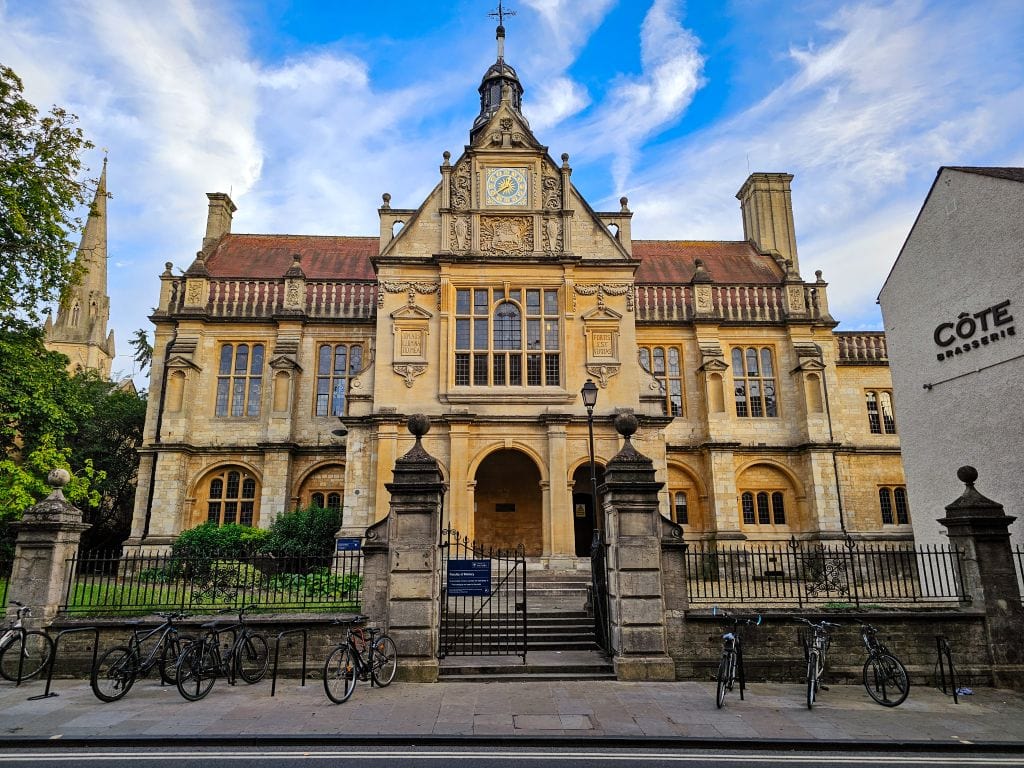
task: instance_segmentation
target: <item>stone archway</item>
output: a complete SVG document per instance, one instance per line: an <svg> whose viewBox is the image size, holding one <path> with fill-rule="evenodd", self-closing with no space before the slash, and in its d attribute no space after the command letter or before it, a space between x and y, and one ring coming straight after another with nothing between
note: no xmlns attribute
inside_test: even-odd
<svg viewBox="0 0 1024 768"><path fill-rule="evenodd" d="M573 474L572 497L572 511L575 547L575 556L580 557L590 557L594 528L603 529L603 520L596 512L593 497L593 485L590 473L590 464L587 462L580 465ZM604 482L604 465L595 462L595 472L598 488Z"/></svg>
<svg viewBox="0 0 1024 768"><path fill-rule="evenodd" d="M475 540L482 545L505 549L512 549L522 544L528 557L543 555L543 503L540 471L532 459L523 452L513 449L501 449L487 456L480 464L475 475L474 522Z"/></svg>

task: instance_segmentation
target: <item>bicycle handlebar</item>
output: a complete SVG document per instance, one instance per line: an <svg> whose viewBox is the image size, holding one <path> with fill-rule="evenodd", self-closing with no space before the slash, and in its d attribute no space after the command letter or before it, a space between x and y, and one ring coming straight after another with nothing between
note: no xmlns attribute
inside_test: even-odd
<svg viewBox="0 0 1024 768"><path fill-rule="evenodd" d="M17 606L17 609L16 613L19 620L26 616L31 615L31 608L16 600L11 600L9 604Z"/></svg>
<svg viewBox="0 0 1024 768"><path fill-rule="evenodd" d="M823 620L817 623L813 622L808 619L801 617L792 617L796 621L801 622L806 624L810 627L816 629L837 628L843 625Z"/></svg>
<svg viewBox="0 0 1024 768"><path fill-rule="evenodd" d="M717 617L720 616L723 618L730 619L736 624L745 624L753 626L759 626L762 622L762 618L761 614L757 614L753 617L735 614L731 614L714 606L712 610L712 615Z"/></svg>

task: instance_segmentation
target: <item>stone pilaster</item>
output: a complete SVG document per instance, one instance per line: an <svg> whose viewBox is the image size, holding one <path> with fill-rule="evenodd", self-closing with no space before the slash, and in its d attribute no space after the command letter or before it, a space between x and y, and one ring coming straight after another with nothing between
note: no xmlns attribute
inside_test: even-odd
<svg viewBox="0 0 1024 768"><path fill-rule="evenodd" d="M635 450L630 439L638 427L638 421L632 413L621 413L615 419L616 430L626 438L622 450L607 463L604 485L598 490L604 500L608 550L607 574L610 624L616 674L619 680L675 680L674 664L668 653L662 568L662 528L664 518L659 514L658 493L664 483L655 482L655 471L652 461Z"/></svg>
<svg viewBox="0 0 1024 768"><path fill-rule="evenodd" d="M423 449L420 438L429 431L430 423L426 416L420 414L410 417L407 428L417 438L413 448L395 461L394 481L386 486L392 498L387 523L387 543L389 554L387 588L387 631L394 640L401 659L399 674L406 681L435 682L438 675L437 647L439 623L439 553L440 517L445 486L437 461Z"/></svg>
<svg viewBox="0 0 1024 768"><path fill-rule="evenodd" d="M54 490L47 498L27 510L21 521L12 525L17 533L14 563L8 589L8 597L31 607L33 617L48 625L56 616L61 603L66 582L67 561L76 554L81 534L91 526L83 522L83 513L66 500L61 490L71 478L66 470L58 469L50 472L47 481Z"/></svg>
<svg viewBox="0 0 1024 768"><path fill-rule="evenodd" d="M1024 661L1024 638L1021 633L1024 622L1024 611L1016 578L1008 526L1017 518L1005 514L1002 505L983 496L973 487L978 475L976 468L965 466L957 470L957 477L968 486L961 497L946 507L946 517L937 521L947 528L950 543L963 552L962 576L965 590L973 605L984 610L993 665L993 675L996 685L1019 685L1019 670ZM1018 675L1012 670L1005 667L1017 667ZM1000 666L1006 670L1001 675Z"/></svg>

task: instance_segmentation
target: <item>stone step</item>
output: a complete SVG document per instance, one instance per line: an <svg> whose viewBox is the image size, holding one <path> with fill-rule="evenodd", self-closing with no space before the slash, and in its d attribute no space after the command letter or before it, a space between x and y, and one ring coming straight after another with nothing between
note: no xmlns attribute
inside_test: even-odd
<svg viewBox="0 0 1024 768"><path fill-rule="evenodd" d="M614 668L610 661L596 650L559 651L531 650L527 653L526 662L515 656L448 656L440 661L440 678L451 681L476 681L480 682L546 680L606 680L615 679Z"/></svg>

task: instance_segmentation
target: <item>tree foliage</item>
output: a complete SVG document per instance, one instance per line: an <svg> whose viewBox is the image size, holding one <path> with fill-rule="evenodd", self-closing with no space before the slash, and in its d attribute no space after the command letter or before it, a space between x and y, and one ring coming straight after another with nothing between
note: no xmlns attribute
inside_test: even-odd
<svg viewBox="0 0 1024 768"><path fill-rule="evenodd" d="M143 329L137 329L129 342L130 345L134 351L134 360L140 365L140 371L145 371L151 367L153 352L153 347L149 342L147 332Z"/></svg>
<svg viewBox="0 0 1024 768"><path fill-rule="evenodd" d="M0 328L38 322L40 308L58 298L78 275L72 256L76 244L71 238L81 227L81 219L74 212L87 202L90 189L87 183L79 178L83 170L82 153L93 146L77 126L77 116L55 106L44 116L22 96L23 83L13 70L0 63Z"/></svg>

